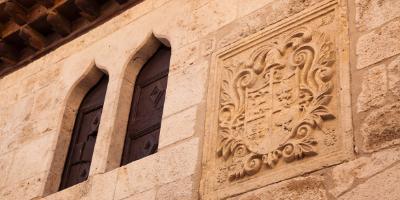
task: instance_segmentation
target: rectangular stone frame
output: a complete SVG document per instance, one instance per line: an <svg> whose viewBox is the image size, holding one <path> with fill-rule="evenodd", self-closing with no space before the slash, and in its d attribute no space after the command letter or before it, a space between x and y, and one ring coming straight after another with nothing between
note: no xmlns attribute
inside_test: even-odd
<svg viewBox="0 0 400 200"><path fill-rule="evenodd" d="M224 199L277 182L343 162L353 157L353 142L351 110L350 84L349 42L346 5L345 1L337 0L327 0L317 4L278 23L270 26L261 31L239 41L218 51L213 54L208 92L206 128L203 150L201 192L202 199ZM335 77L338 84L337 93L337 110L336 114L339 116L337 122L338 128L336 132L341 135L339 140L340 148L325 155L310 157L306 161L290 163L290 166L270 173L257 174L257 176L238 181L235 183L225 183L228 185L220 188L215 187L216 180L214 170L216 168L217 160L223 158L217 156L217 148L219 141L217 136L220 99L222 61L227 58L244 51L294 28L305 24L326 14L332 14L336 25L336 31L334 40L336 44L336 73Z"/></svg>

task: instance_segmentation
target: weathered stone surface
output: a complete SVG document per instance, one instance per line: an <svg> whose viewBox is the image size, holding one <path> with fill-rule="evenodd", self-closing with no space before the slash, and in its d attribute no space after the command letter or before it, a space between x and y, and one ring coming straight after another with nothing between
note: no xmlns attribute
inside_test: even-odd
<svg viewBox="0 0 400 200"><path fill-rule="evenodd" d="M247 193L233 198L228 198L228 200L263 200L270 199L301 200L323 200L328 199L326 194L325 187L323 181L323 177L313 176L304 177L292 179L279 183L275 184L253 191Z"/></svg>
<svg viewBox="0 0 400 200"><path fill-rule="evenodd" d="M198 199L196 186L197 186L194 181L192 176L179 180L163 185L158 189L157 194L157 199L160 200L191 200Z"/></svg>
<svg viewBox="0 0 400 200"><path fill-rule="evenodd" d="M168 145L172 144L179 141L190 137L194 134L195 130L196 121L196 117L198 106L193 106L183 111L163 119L162 121L160 134L159 138L159 149L161 149Z"/></svg>
<svg viewBox="0 0 400 200"><path fill-rule="evenodd" d="M199 138L192 138L192 139L185 141L170 148L167 148L159 152L158 158L159 157L157 165L156 165L158 181L160 184L164 184L178 180L196 173L196 169L199 163L199 146Z"/></svg>
<svg viewBox="0 0 400 200"><path fill-rule="evenodd" d="M199 42L195 42L195 43L190 44L183 47L177 50L172 52L170 63L170 73L175 73L173 72L186 69L191 66L192 66L199 57Z"/></svg>
<svg viewBox="0 0 400 200"><path fill-rule="evenodd" d="M217 38L217 48L223 47L260 30L264 28L269 25L273 24L305 9L315 2L314 0L311 4L309 0L301 2L302 1L296 0L275 1L269 5L270 0L264 1L265 6L247 16L240 18L232 23L222 28L216 32ZM247 9L254 9L257 7L262 7L259 5L260 1L250 0L244 1L240 0L239 3L239 15L247 14Z"/></svg>
<svg viewBox="0 0 400 200"><path fill-rule="evenodd" d="M171 0L153 0L153 7L156 8L161 6Z"/></svg>
<svg viewBox="0 0 400 200"><path fill-rule="evenodd" d="M137 194L131 196L123 199L124 200L155 200L156 198L156 190L154 189L153 189ZM118 200L117 198L116 200Z"/></svg>
<svg viewBox="0 0 400 200"><path fill-rule="evenodd" d="M51 195L45 197L44 199L47 200L63 200L82 199L89 193L90 189L90 185L87 181L81 183L70 187L58 192Z"/></svg>
<svg viewBox="0 0 400 200"><path fill-rule="evenodd" d="M391 20L399 16L400 16L400 2L396 0L356 0L356 22L359 29L364 31L372 29L378 27L386 22Z"/></svg>
<svg viewBox="0 0 400 200"><path fill-rule="evenodd" d="M400 57L396 57L398 58L396 59L388 65L387 70L388 68L388 88L390 92L391 90L391 94L398 98L400 98Z"/></svg>
<svg viewBox="0 0 400 200"><path fill-rule="evenodd" d="M91 177L86 181L63 190L54 194L48 196L43 199L47 200L73 200L77 199L88 200L108 200L113 199L114 196L115 186L117 179L118 172L115 170L104 174L96 175Z"/></svg>
<svg viewBox="0 0 400 200"><path fill-rule="evenodd" d="M396 33L400 32L400 19L396 19L386 24L379 29L361 36L357 42L356 53L358 56L357 65L357 69L361 69L368 66L376 63L384 59L395 55L400 53L400 35Z"/></svg>
<svg viewBox="0 0 400 200"><path fill-rule="evenodd" d="M198 35L193 31L191 31L191 26L193 23L193 13L192 1L186 0L171 0L159 7L156 12L151 12L150 17L153 21L150 23L159 25L153 27L153 33L158 37L168 39L169 43L174 47L178 49L199 39L199 35ZM172 15L166 15L166 13L171 13L171 9L174 11ZM163 21L163 24L158 22Z"/></svg>
<svg viewBox="0 0 400 200"><path fill-rule="evenodd" d="M20 182L11 184L10 182L7 186L7 187L0 188L0 199L5 200L28 200L36 198L41 196L43 191L44 185L44 181L47 177L47 173L46 172L44 173L40 173L33 176Z"/></svg>
<svg viewBox="0 0 400 200"><path fill-rule="evenodd" d="M398 183L400 182L400 165L398 164L393 167L371 178L365 182L359 185L350 191L337 199L340 200L373 200L378 199L393 200L400 199L400 188Z"/></svg>
<svg viewBox="0 0 400 200"><path fill-rule="evenodd" d="M32 177L40 173L47 171L51 161L54 152L52 148L52 143L54 139L54 133L49 133L26 144L22 146L17 150L15 154L13 163L9 171L7 178L7 183L9 184L18 183L24 180Z"/></svg>
<svg viewBox="0 0 400 200"><path fill-rule="evenodd" d="M222 47L232 43L238 40L265 28L266 26L271 25L291 16L313 5L319 1L315 0L292 0L276 1L264 0L264 6L246 16L242 17L235 21L223 27L216 32L217 38L217 47ZM239 0L239 11L238 16L245 15L251 9L255 9L260 6L261 1L255 0Z"/></svg>
<svg viewBox="0 0 400 200"><path fill-rule="evenodd" d="M195 33L198 36L205 36L211 32L212 32L232 21L236 18L238 10L238 0L212 0L203 6L193 11L193 20L190 26L190 31Z"/></svg>
<svg viewBox="0 0 400 200"><path fill-rule="evenodd" d="M152 188L178 180L189 176L195 173L198 162L198 155L199 141L197 137L163 150L157 153L131 163L119 169L118 179L115 194L115 199L122 199L135 194L141 193Z"/></svg>
<svg viewBox="0 0 400 200"><path fill-rule="evenodd" d="M366 111L372 108L376 108L382 106L385 102L385 98L387 91L387 78L386 69L384 65L380 65L373 68L369 69L363 77L361 85L361 92L358 97L357 106L357 111L359 112Z"/></svg>
<svg viewBox="0 0 400 200"><path fill-rule="evenodd" d="M252 12L253 11L263 7L264 6L274 1L272 0L238 0L238 7L241 9L238 9L238 17L244 16Z"/></svg>
<svg viewBox="0 0 400 200"><path fill-rule="evenodd" d="M103 174L97 175L90 177L89 184L90 182L90 189L87 195L84 199L91 200L108 200L113 199L117 180L118 170L114 170Z"/></svg>
<svg viewBox="0 0 400 200"><path fill-rule="evenodd" d="M0 156L0 188L2 188L6 186L7 185L7 181L6 183L8 173L10 170L13 160L15 153L16 152L11 152L4 154Z"/></svg>
<svg viewBox="0 0 400 200"><path fill-rule="evenodd" d="M387 105L373 111L364 121L361 127L361 134L363 137L363 149L369 152L378 150L395 144L400 144L400 103L398 102L393 104Z"/></svg>
<svg viewBox="0 0 400 200"><path fill-rule="evenodd" d="M17 101L13 100L14 104L3 108L1 113L0 122L3 126L0 127L0 154L8 152L13 150L18 147L26 141L34 137L24 138L22 136L29 136L29 134L33 136L30 129L34 126L29 123L29 119L32 114L33 97L31 95L20 99Z"/></svg>
<svg viewBox="0 0 400 200"><path fill-rule="evenodd" d="M377 174L386 169L396 162L400 161L400 148L396 148L383 151L373 154L369 157L361 157L355 160L339 165L332 170L332 175L333 183L334 187L329 192L336 197L340 196L342 194L350 189L356 182L356 180L368 178Z"/></svg>
<svg viewBox="0 0 400 200"><path fill-rule="evenodd" d="M115 194L115 199L122 199L135 194L141 193L150 189L156 186L158 182L157 177L156 165L158 161L158 157L156 153L152 155L141 159L122 167L118 171L118 177L116 189Z"/></svg>
<svg viewBox="0 0 400 200"><path fill-rule="evenodd" d="M188 108L201 102L204 98L207 86L207 82L208 62L204 61L204 62L192 66L188 69L179 73L169 75L168 81L168 85L166 94L166 98L164 106L163 117L167 117L174 113L182 111Z"/></svg>

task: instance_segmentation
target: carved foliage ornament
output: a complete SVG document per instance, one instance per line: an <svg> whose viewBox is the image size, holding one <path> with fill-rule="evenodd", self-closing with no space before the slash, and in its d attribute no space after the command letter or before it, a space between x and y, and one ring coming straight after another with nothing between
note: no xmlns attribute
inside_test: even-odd
<svg viewBox="0 0 400 200"><path fill-rule="evenodd" d="M229 64L225 65L222 74L222 82L220 90L220 101L218 123L218 129L219 145L217 149L217 155L226 162L231 162L228 177L231 182L245 177L253 175L264 169L274 168L278 162L290 163L308 156L318 155L318 142L315 136L318 132L327 132L324 128L324 122L335 118L328 108L332 98L333 84L332 78L334 74L335 50L334 45L328 35L302 27L288 35L283 42L271 42L254 50L247 63Z"/></svg>

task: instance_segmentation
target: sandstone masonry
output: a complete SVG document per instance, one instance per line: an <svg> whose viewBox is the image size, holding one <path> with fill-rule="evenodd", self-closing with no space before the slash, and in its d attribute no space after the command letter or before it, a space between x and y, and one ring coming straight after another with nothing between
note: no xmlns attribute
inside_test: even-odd
<svg viewBox="0 0 400 200"><path fill-rule="evenodd" d="M400 198L400 28L400 2L396 0L145 0L106 22L19 69L0 78L0 200L77 200L192 200L196 199L263 200L293 199L322 200L372 200L379 199L396 200ZM171 47L172 53L158 151L154 154L121 167L119 165L136 74L161 42ZM83 97L102 73L108 74L109 82L88 180L58 192L58 189L77 110Z"/></svg>

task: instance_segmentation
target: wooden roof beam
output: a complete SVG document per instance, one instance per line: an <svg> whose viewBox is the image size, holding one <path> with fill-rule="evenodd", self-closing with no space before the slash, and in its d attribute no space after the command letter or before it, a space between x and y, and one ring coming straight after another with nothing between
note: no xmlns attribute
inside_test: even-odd
<svg viewBox="0 0 400 200"><path fill-rule="evenodd" d="M100 14L100 5L95 1L97 0L75 0L75 4L81 11L81 15L90 21L92 21L96 19Z"/></svg>
<svg viewBox="0 0 400 200"><path fill-rule="evenodd" d="M47 16L47 21L52 27L54 31L55 31L62 36L64 36L64 37L70 34L71 32L71 25L70 21L60 14L56 12L52 11L50 11Z"/></svg>
<svg viewBox="0 0 400 200"><path fill-rule="evenodd" d="M3 41L0 41L0 60L7 64L16 64L18 61L18 53L15 47L12 46L8 44Z"/></svg>
<svg viewBox="0 0 400 200"><path fill-rule="evenodd" d="M54 0L36 0L38 3L46 7L47 8L51 8L54 4Z"/></svg>
<svg viewBox="0 0 400 200"><path fill-rule="evenodd" d="M25 26L20 29L19 36L30 46L37 50L40 50L47 46L47 42L44 36L32 28L28 26Z"/></svg>
<svg viewBox="0 0 400 200"><path fill-rule="evenodd" d="M9 1L5 3L4 11L18 24L21 25L25 24L27 21L27 13L25 9L23 7L16 3Z"/></svg>

